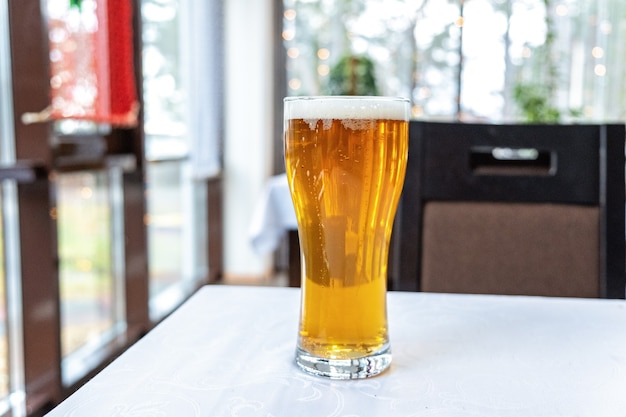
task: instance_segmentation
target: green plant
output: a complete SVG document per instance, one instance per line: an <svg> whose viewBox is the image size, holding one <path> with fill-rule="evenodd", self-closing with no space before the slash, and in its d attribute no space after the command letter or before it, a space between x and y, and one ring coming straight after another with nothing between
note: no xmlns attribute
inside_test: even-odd
<svg viewBox="0 0 626 417"><path fill-rule="evenodd" d="M327 90L329 95L362 95L366 96L379 95L376 82L374 65L371 59L364 56L346 55L339 60L330 70L329 79Z"/></svg>
<svg viewBox="0 0 626 417"><path fill-rule="evenodd" d="M549 12L551 8L551 0L543 0L546 13L545 19L546 33L544 44L537 48L535 52L538 57L538 61L542 63L540 67L541 71L535 75L535 80L532 82L521 82L515 85L513 93L514 98L525 120L529 123L558 123L561 118L561 112L553 106L553 98L557 90L558 76L558 71L554 54L554 46L556 39L554 24Z"/></svg>
<svg viewBox="0 0 626 417"><path fill-rule="evenodd" d="M550 90L544 86L536 84L526 83L520 83L514 86L514 98L525 120L530 123L558 123L561 117L559 110L551 106L550 101Z"/></svg>

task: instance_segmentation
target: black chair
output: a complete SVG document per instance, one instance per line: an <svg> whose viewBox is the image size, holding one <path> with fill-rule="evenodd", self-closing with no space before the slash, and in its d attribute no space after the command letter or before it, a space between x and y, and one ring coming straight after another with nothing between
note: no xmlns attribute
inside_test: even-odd
<svg viewBox="0 0 626 417"><path fill-rule="evenodd" d="M624 125L502 125L424 122L410 122L409 159L406 178L392 238L389 272L389 288L393 290L470 293L617 298L625 298L625 190Z"/></svg>

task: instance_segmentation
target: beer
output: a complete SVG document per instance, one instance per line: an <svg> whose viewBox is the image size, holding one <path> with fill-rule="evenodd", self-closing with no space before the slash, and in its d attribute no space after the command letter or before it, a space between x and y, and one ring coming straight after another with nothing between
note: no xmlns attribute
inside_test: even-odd
<svg viewBox="0 0 626 417"><path fill-rule="evenodd" d="M383 370L390 362L386 312L386 289L388 250L394 216L404 180L408 147L408 102L400 99L351 97L335 98L322 97L318 98L285 99L285 156L286 170L298 222L302 261L302 301L297 359L299 365L309 371L311 358L319 358L323 363L334 361L330 377L345 378L368 376L367 371L354 371L354 361L383 354ZM331 374L344 362L350 369L346 374ZM326 375L326 371L316 372L323 366L316 363L314 373Z"/></svg>

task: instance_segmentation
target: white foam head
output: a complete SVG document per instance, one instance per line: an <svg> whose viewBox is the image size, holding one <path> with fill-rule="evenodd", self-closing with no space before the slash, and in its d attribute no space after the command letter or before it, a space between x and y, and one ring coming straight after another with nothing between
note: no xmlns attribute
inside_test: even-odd
<svg viewBox="0 0 626 417"><path fill-rule="evenodd" d="M290 97L285 99L285 119L326 120L338 119L397 120L408 121L410 108L408 99L387 97L331 96L320 96L318 97Z"/></svg>

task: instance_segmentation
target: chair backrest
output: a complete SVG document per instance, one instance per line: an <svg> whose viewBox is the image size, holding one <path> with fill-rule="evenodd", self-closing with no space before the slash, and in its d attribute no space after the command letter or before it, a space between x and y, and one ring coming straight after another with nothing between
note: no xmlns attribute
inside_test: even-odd
<svg viewBox="0 0 626 417"><path fill-rule="evenodd" d="M624 125L502 125L428 122L410 122L409 159L405 183L393 233L390 257L389 286L392 290L618 298L625 298L625 190Z"/></svg>

